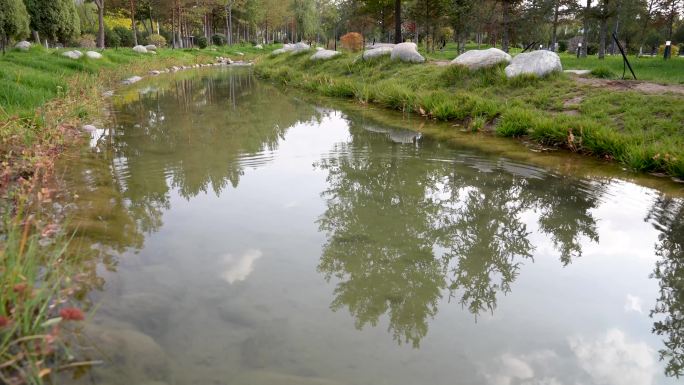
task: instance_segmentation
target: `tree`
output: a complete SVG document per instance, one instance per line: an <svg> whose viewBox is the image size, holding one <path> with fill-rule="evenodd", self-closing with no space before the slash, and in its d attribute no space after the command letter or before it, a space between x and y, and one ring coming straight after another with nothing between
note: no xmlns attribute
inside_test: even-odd
<svg viewBox="0 0 684 385"><path fill-rule="evenodd" d="M105 48L105 36L104 13L104 6L105 0L92 0L95 5L96 5L98 13L98 25L97 48Z"/></svg>
<svg viewBox="0 0 684 385"><path fill-rule="evenodd" d="M30 26L33 31L37 32L34 36L39 34L48 39L66 44L73 38L80 35L80 23L75 4L72 0L25 0L26 8L30 17Z"/></svg>
<svg viewBox="0 0 684 385"><path fill-rule="evenodd" d="M587 0L586 5L584 9L583 20L583 34L581 54L582 57L587 57L588 48L589 32L589 23L591 15L591 0Z"/></svg>
<svg viewBox="0 0 684 385"><path fill-rule="evenodd" d="M29 30L29 23L28 14L24 4L21 0L0 0L0 9L3 9L0 13L0 45L2 45L3 55L10 38L21 38L28 34Z"/></svg>
<svg viewBox="0 0 684 385"><path fill-rule="evenodd" d="M403 40L401 30L402 22L401 13L402 9L401 0L395 0L395 35L394 40L395 44L400 44Z"/></svg>

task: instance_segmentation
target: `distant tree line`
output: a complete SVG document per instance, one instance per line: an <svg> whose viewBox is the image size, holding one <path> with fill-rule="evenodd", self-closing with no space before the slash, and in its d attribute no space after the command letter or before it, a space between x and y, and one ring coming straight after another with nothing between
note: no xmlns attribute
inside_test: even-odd
<svg viewBox="0 0 684 385"><path fill-rule="evenodd" d="M625 47L632 52L654 51L667 40L684 44L683 0L357 0L0 0L0 43L5 47L10 41L30 37L37 42L56 44L93 45L100 47L132 46L141 43L167 44L178 48L224 44L290 42L304 40L328 44L348 32L358 32L364 35L366 42L400 42L409 40L422 44L429 50L439 49L449 42L455 42L460 50L464 50L467 44L498 46L507 51L512 47L542 46L547 49L579 51L580 55L616 53L616 46L610 35L615 34Z"/></svg>

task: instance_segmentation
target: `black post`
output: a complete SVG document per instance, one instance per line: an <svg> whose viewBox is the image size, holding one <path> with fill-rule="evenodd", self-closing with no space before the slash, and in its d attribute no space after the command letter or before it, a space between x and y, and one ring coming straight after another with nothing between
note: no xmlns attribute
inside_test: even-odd
<svg viewBox="0 0 684 385"><path fill-rule="evenodd" d="M670 59L671 55L671 41L670 44L666 44L664 51L664 59L666 60Z"/></svg>
<svg viewBox="0 0 684 385"><path fill-rule="evenodd" d="M524 53L534 45L536 44L536 41L534 41L528 45L522 52L523 53Z"/></svg>
<svg viewBox="0 0 684 385"><path fill-rule="evenodd" d="M634 80L638 80L627 57L622 46L617 37L613 32L612 36L620 51L623 58L623 66L625 65L628 67L634 79ZM625 72L624 67L623 68L623 80Z"/></svg>

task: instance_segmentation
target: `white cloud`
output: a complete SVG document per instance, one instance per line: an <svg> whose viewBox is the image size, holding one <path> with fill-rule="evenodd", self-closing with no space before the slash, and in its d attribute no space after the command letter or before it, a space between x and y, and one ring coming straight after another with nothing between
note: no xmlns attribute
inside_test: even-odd
<svg viewBox="0 0 684 385"><path fill-rule="evenodd" d="M229 283L232 284L236 282L243 281L250 275L254 267L254 262L262 256L262 252L259 250L250 249L248 250L240 256L236 257L230 254L223 256L223 261L226 269L221 273L221 277Z"/></svg>
<svg viewBox="0 0 684 385"><path fill-rule="evenodd" d="M634 296L630 294L627 294L624 309L627 312L636 312L642 314L643 314L642 303L642 301L640 297Z"/></svg>
<svg viewBox="0 0 684 385"><path fill-rule="evenodd" d="M617 329L611 329L597 339L588 340L582 336L576 336L568 339L569 346L575 355L580 367L589 375L595 385L648 385L653 384L657 370L654 351L646 343L632 342L628 341L624 333Z"/></svg>

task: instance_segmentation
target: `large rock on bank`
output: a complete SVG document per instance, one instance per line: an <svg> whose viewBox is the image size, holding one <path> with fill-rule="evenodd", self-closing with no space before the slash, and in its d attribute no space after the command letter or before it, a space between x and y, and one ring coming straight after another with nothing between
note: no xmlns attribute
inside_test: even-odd
<svg viewBox="0 0 684 385"><path fill-rule="evenodd" d="M455 58L450 64L455 65L460 65L468 68L472 70L477 70L482 68L486 68L498 65L500 63L510 63L512 59L510 55L503 51L496 48L491 48L484 50L471 50L464 53Z"/></svg>
<svg viewBox="0 0 684 385"><path fill-rule="evenodd" d="M87 50L86 55L89 59L96 59L94 60L100 59L104 56L98 52L94 51L88 51Z"/></svg>
<svg viewBox="0 0 684 385"><path fill-rule="evenodd" d="M31 46L31 43L27 41L19 41L14 47L22 51L28 51Z"/></svg>
<svg viewBox="0 0 684 385"><path fill-rule="evenodd" d="M310 57L310 60L316 61L317 60L327 60L332 58L340 54L340 52L331 50L321 49L322 50L317 50L317 52Z"/></svg>
<svg viewBox="0 0 684 385"><path fill-rule="evenodd" d="M505 68L506 76L510 78L513 77L527 74L542 77L554 72L562 72L562 66L560 58L556 53L550 51L540 50L539 51L517 54L512 60L510 65Z"/></svg>
<svg viewBox="0 0 684 385"><path fill-rule="evenodd" d="M83 55L84 54L80 51L76 50L70 50L72 51L67 51L61 54L64 56L74 60L76 60L82 57Z"/></svg>
<svg viewBox="0 0 684 385"><path fill-rule="evenodd" d="M133 47L132 50L138 53L148 53L148 51L146 47L141 45L137 45Z"/></svg>
<svg viewBox="0 0 684 385"><path fill-rule="evenodd" d="M384 47L379 47L370 49L365 51L363 54L363 59L365 60L369 60L375 58L377 58L383 56L391 55L392 52L394 47L392 46L382 46Z"/></svg>
<svg viewBox="0 0 684 385"><path fill-rule="evenodd" d="M300 43L292 44L284 44L282 48L273 51L271 54L275 56L275 55L279 55L287 52L291 52L296 53L310 50L311 47L307 44L303 42L298 42Z"/></svg>
<svg viewBox="0 0 684 385"><path fill-rule="evenodd" d="M425 62L425 58L417 51L417 44L410 42L397 44L393 49L391 55L391 60L399 60L404 62L413 63L421 63Z"/></svg>

